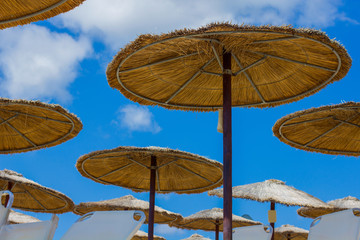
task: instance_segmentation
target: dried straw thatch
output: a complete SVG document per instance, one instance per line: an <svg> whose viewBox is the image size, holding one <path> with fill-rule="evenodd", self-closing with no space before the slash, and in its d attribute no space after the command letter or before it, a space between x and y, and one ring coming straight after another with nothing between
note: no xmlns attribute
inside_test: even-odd
<svg viewBox="0 0 360 240"><path fill-rule="evenodd" d="M306 230L301 228L295 227L291 225L285 224L287 225L283 225L280 227L275 229L275 240L306 240L308 236L309 232L309 231Z"/></svg>
<svg viewBox="0 0 360 240"><path fill-rule="evenodd" d="M192 235L188 238L182 240L211 240L208 238L206 238L201 235L198 234L194 234Z"/></svg>
<svg viewBox="0 0 360 240"><path fill-rule="evenodd" d="M8 219L10 224L21 224L26 223L39 222L40 220L36 218L29 215L24 214L10 210L9 219Z"/></svg>
<svg viewBox="0 0 360 240"><path fill-rule="evenodd" d="M131 240L148 240L148 235L147 233L140 230L138 230L135 234ZM163 237L154 235L153 238L155 240L167 240Z"/></svg>
<svg viewBox="0 0 360 240"><path fill-rule="evenodd" d="M81 203L75 206L73 212L80 215L95 211L103 211L124 210L139 210L144 212L146 216L146 223L148 222L149 208L149 202L148 202L134 198L131 194L126 196L109 200L94 202L89 202ZM176 220L181 220L182 218L181 214L174 213L166 210L155 205L154 219L154 223L170 223Z"/></svg>
<svg viewBox="0 0 360 240"><path fill-rule="evenodd" d="M85 0L35 0L7 0L1 2L0 9L0 29L22 25L37 21L44 20L55 16L62 13L69 11L78 6Z"/></svg>
<svg viewBox="0 0 360 240"><path fill-rule="evenodd" d="M237 186L232 188L232 193L234 198L240 198L258 201L261 202L273 202L278 203L289 206L300 206L319 207L323 207L327 204L311 195L287 185L283 182L279 180L272 179L267 181ZM223 189L218 189L207 192L210 195L215 195L219 197L223 197Z"/></svg>
<svg viewBox="0 0 360 240"><path fill-rule="evenodd" d="M15 208L27 211L50 213L63 213L68 212L72 210L74 206L72 200L65 195L59 192L49 188L43 186L35 182L25 178L20 174L16 172L9 170L0 170L0 190L10 190L14 195L14 201L12 207ZM8 189L9 183L13 184L12 189Z"/></svg>
<svg viewBox="0 0 360 240"><path fill-rule="evenodd" d="M304 150L336 155L359 156L360 152L360 103L349 102L342 104L327 106L300 111L288 115L278 120L273 127L273 132L281 141L294 147Z"/></svg>
<svg viewBox="0 0 360 240"><path fill-rule="evenodd" d="M107 78L110 86L119 90L129 99L144 105L157 105L170 109L176 109L200 111L212 111L222 108L223 91L222 86L222 55L224 50L232 53L232 106L253 107L270 107L295 101L317 92L328 84L339 80L345 76L351 66L352 61L345 48L322 32L309 29L295 29L289 26L276 27L272 26L259 26L235 25L227 23L214 23L196 30L184 29L161 35L153 35L149 34L141 35L117 54L107 68Z"/></svg>
<svg viewBox="0 0 360 240"><path fill-rule="evenodd" d="M311 218L315 218L323 215L348 209L356 208L360 208L360 200L354 197L350 196L340 199L333 200L326 203L331 207L325 208L317 208L303 207L297 210L297 213L301 216Z"/></svg>
<svg viewBox="0 0 360 240"><path fill-rule="evenodd" d="M82 123L76 116L70 113L59 105L47 104L38 101L14 100L0 98L0 154L17 153L54 146L73 138L79 133L82 128Z"/></svg>
<svg viewBox="0 0 360 240"><path fill-rule="evenodd" d="M173 226L184 229L202 230L209 231L216 231L216 225L220 226L219 227L219 231L223 231L223 210L219 208L212 208L214 209L203 210L199 212L184 218L182 220L174 222ZM244 218L233 214L232 217L232 228L247 226L258 225L262 223Z"/></svg>
<svg viewBox="0 0 360 240"><path fill-rule="evenodd" d="M116 185L130 189L137 192L149 191L150 185L150 174L151 156L156 156L157 160L156 175L156 192L161 193L167 193L171 192L182 193L200 193L217 187L222 185L222 164L216 161L208 159L204 157L186 152L167 148L153 147L147 147L143 148L137 147L120 147L110 150L96 151L79 158L75 166L83 176L91 179L99 183Z"/></svg>

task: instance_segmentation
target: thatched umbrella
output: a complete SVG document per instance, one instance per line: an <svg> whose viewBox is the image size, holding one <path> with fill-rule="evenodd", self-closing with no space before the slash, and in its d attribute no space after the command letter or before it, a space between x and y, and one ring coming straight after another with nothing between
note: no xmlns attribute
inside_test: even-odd
<svg viewBox="0 0 360 240"><path fill-rule="evenodd" d="M36 218L29 215L28 215L18 212L11 210L10 209L9 219L8 217L8 222L11 224L21 224L25 223L40 222L40 220Z"/></svg>
<svg viewBox="0 0 360 240"><path fill-rule="evenodd" d="M131 240L146 240L148 239L148 235L147 233L140 230L138 230L135 234ZM167 240L163 237L154 235L154 238L152 239L157 240Z"/></svg>
<svg viewBox="0 0 360 240"><path fill-rule="evenodd" d="M208 238L206 238L201 235L198 234L194 234L192 235L188 238L182 240L211 240Z"/></svg>
<svg viewBox="0 0 360 240"><path fill-rule="evenodd" d="M128 188L136 192L150 191L149 214L149 239L153 239L155 192L160 193L168 193L172 192L179 193L200 193L217 187L222 185L222 164L216 161L197 155L177 150L173 150L168 148L152 147L147 147L143 148L137 147L120 147L110 150L96 151L79 158L76 164L77 169L82 175L102 184L110 184Z"/></svg>
<svg viewBox="0 0 360 240"><path fill-rule="evenodd" d="M0 9L0 29L22 25L37 21L44 20L53 17L57 15L71 10L81 4L84 0L48 0L44 1L22 0L7 0L1 2Z"/></svg>
<svg viewBox="0 0 360 240"><path fill-rule="evenodd" d="M223 108L224 200L224 240L230 240L232 235L231 219L232 211L232 198L231 194L232 180L232 147L231 106L254 107L270 107L295 101L315 93L330 83L341 79L346 75L351 65L351 59L344 48L337 42L329 39L323 32L307 29L297 29L287 26L280 27L266 26L257 27L224 23L216 23L194 30L184 29L161 35L141 35L118 53L108 67L107 74L109 85L120 90L126 97L141 104L148 105L157 105L170 109L175 109L199 111L214 111Z"/></svg>
<svg viewBox="0 0 360 240"><path fill-rule="evenodd" d="M10 170L0 170L0 190L10 190L14 195L14 201L11 207L27 211L49 213L63 213L68 212L73 210L74 204L70 198L63 194L59 192L41 185L24 177L20 174Z"/></svg>
<svg viewBox="0 0 360 240"><path fill-rule="evenodd" d="M287 224L286 225L282 225L282 226L275 229L275 240L306 240L308 236L309 232L310 231L300 228Z"/></svg>
<svg viewBox="0 0 360 240"><path fill-rule="evenodd" d="M297 210L297 213L301 216L311 218L316 218L323 215L354 208L360 208L360 200L354 197L350 196L340 199L338 199L327 202L328 206L315 208L313 207L303 207Z"/></svg>
<svg viewBox="0 0 360 240"><path fill-rule="evenodd" d="M137 210L141 211L145 213L146 217L145 223L148 223L149 217L149 203L145 201L134 198L131 194L126 196L114 199L95 202L87 202L81 203L75 206L73 210L74 213L82 215L90 212L97 211L105 211L126 210ZM171 212L162 208L155 206L154 211L154 223L170 223L183 218L180 214Z"/></svg>
<svg viewBox="0 0 360 240"><path fill-rule="evenodd" d="M319 207L323 207L327 204L315 197L302 191L298 190L293 187L286 185L283 181L272 179L267 181L237 186L232 188L232 193L234 198L240 198L258 201L261 202L270 202L269 221L274 230L276 219L275 203L279 203L288 206L296 206ZM208 192L209 195L215 195L219 197L223 197L223 193L222 189L216 189ZM274 236L274 231L273 232L273 238Z"/></svg>
<svg viewBox="0 0 360 240"><path fill-rule="evenodd" d="M47 104L37 101L15 100L0 98L0 154L4 154L25 152L57 145L62 143L76 136L82 128L82 123L75 115L70 113L59 105L51 104Z"/></svg>
<svg viewBox="0 0 360 240"><path fill-rule="evenodd" d="M182 220L178 221L173 225L176 227L186 229L191 229L209 231L215 231L215 239L218 240L219 238L219 231L223 231L223 210L219 208L212 208L214 209L203 210L199 212L184 218ZM254 221L232 214L232 224L233 228L247 226L262 224L259 222Z"/></svg>
<svg viewBox="0 0 360 240"><path fill-rule="evenodd" d="M304 150L337 155L356 156L360 156L360 103L349 102L340 104L308 109L309 110L299 111L288 115L278 120L273 127L274 134L283 142L297 148Z"/></svg>

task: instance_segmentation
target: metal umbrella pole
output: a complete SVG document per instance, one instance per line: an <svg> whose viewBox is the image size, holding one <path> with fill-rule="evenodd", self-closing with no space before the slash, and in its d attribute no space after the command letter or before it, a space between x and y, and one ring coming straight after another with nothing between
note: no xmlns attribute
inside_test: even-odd
<svg viewBox="0 0 360 240"><path fill-rule="evenodd" d="M227 52L223 48L223 174L224 184L223 193L224 197L223 204L223 236L224 240L232 240L232 121L231 110L232 106L231 89L231 53Z"/></svg>
<svg viewBox="0 0 360 240"><path fill-rule="evenodd" d="M148 240L153 240L154 232L154 217L155 197L155 189L156 173L156 169L157 163L156 158L157 157L152 155L151 158L150 178L150 190L149 209L148 229Z"/></svg>

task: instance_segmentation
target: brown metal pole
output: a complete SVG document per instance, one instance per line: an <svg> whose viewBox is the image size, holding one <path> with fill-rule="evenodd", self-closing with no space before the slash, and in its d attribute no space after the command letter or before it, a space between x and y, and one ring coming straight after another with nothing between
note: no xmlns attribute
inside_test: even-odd
<svg viewBox="0 0 360 240"><path fill-rule="evenodd" d="M156 160L156 156L151 156L151 160L150 179L150 193L149 210L148 229L148 240L153 240L154 230L154 217L155 197L155 190L156 170L157 162Z"/></svg>
<svg viewBox="0 0 360 240"><path fill-rule="evenodd" d="M223 115L223 187L224 185L223 192L224 197L223 202L223 213L224 217L223 222L223 240L232 240L232 132L231 109L232 105L231 96L231 53L227 52L223 49Z"/></svg>
<svg viewBox="0 0 360 240"><path fill-rule="evenodd" d="M219 240L219 220L216 220L215 233L215 240Z"/></svg>
<svg viewBox="0 0 360 240"><path fill-rule="evenodd" d="M270 223L270 224L273 229L272 236L271 240L274 240L275 230L275 223ZM271 202L270 210L275 210L275 202Z"/></svg>
<svg viewBox="0 0 360 240"><path fill-rule="evenodd" d="M7 190L11 191L13 187L14 184L12 182L8 182ZM8 194L5 198L5 208L7 205L10 197ZM0 197L1 199L1 195Z"/></svg>

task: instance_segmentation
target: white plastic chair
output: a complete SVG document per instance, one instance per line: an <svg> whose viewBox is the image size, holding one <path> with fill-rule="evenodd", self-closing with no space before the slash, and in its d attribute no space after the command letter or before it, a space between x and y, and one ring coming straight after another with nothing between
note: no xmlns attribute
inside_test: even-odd
<svg viewBox="0 0 360 240"><path fill-rule="evenodd" d="M145 214L140 211L100 211L87 214L81 217L78 221L74 223L61 239L62 240L130 240L132 237L139 229L145 220Z"/></svg>
<svg viewBox="0 0 360 240"><path fill-rule="evenodd" d="M308 240L360 240L360 218L354 215L354 211L360 212L360 209L349 209L342 211L333 213L321 216L317 218L312 222L308 236Z"/></svg>
<svg viewBox="0 0 360 240"><path fill-rule="evenodd" d="M53 215L51 220L39 222L31 223L4 225L0 230L0 239L3 240L50 240L53 238L58 222L59 218L55 215Z"/></svg>
<svg viewBox="0 0 360 240"><path fill-rule="evenodd" d="M241 227L233 229L233 240L269 240L271 239L273 230L271 226L267 225L253 225L255 226Z"/></svg>
<svg viewBox="0 0 360 240"><path fill-rule="evenodd" d="M3 225L7 224L10 211L10 209L13 203L14 198L13 194L9 191L0 191L0 200L1 200L3 196L9 196L9 198L8 202L6 206L2 206L4 205L0 204L0 230Z"/></svg>

